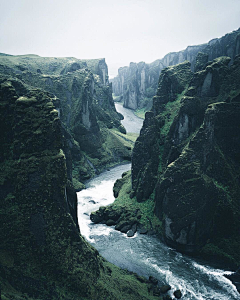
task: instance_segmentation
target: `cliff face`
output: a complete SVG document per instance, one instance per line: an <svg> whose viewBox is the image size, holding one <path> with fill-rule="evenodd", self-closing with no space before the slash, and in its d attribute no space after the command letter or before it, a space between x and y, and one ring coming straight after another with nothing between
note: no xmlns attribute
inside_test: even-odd
<svg viewBox="0 0 240 300"><path fill-rule="evenodd" d="M0 231L0 293L1 299L63 299L67 300L84 299L122 299L158 299L148 293L149 285L145 279L118 268L105 261L93 247L87 243L80 233L76 221L76 195L67 176L66 156L62 150L71 139L63 136L69 134L65 132L59 117L58 100L50 93L30 86L17 79L4 75L0 75L0 179L0 216L1 220Z"/></svg>
<svg viewBox="0 0 240 300"><path fill-rule="evenodd" d="M1 154L1 181L0 186L1 198L1 248L0 252L2 289L5 290L7 282L12 286L9 292L15 289L34 297L49 298L45 295L57 293L57 289L53 284L54 280L59 280L57 288L69 286L70 294L76 289L76 285L80 284L83 296L88 293L89 286L99 273L99 263L97 259L97 252L88 245L79 235L79 231L70 213L70 207L67 179L65 155L61 149L62 144L61 125L58 113L53 104L53 100L49 94L40 90L30 88L19 81L1 76L0 82L1 86ZM69 268L73 270L72 274L68 273ZM81 267L77 267L81 260ZM67 281L63 282L64 275Z"/></svg>
<svg viewBox="0 0 240 300"><path fill-rule="evenodd" d="M151 112L147 113L142 130L133 150L132 167L132 187L139 202L154 196L155 206L155 213L163 223L163 235L167 243L179 250L190 252L201 250L204 254L215 254L232 261L237 265L239 261L240 245L237 241L240 235L239 229L240 211L239 197L240 193L239 178L239 138L240 118L239 102L240 88L239 84L240 74L240 58L236 58L232 65L228 67L231 57L221 57L208 63L204 70L192 74L189 63L184 63L164 69L161 74L157 94L154 98Z"/></svg>
<svg viewBox="0 0 240 300"><path fill-rule="evenodd" d="M162 70L167 67L181 63L187 60L191 63L191 67L192 71L198 71L202 68L204 68L207 62L221 56L227 56L231 58L231 64L236 55L240 54L240 28L238 30L228 34L219 39L215 39L206 44L186 47L186 49L178 52L169 53L161 59L157 60L151 64L147 64L143 62L137 64L135 63L130 63L129 67L120 68L118 72L118 76L111 80L113 87L113 93L117 96L121 96L125 107L133 109L140 109L144 107L148 110L152 104L151 99L155 94L157 89L159 76Z"/></svg>
<svg viewBox="0 0 240 300"><path fill-rule="evenodd" d="M96 60L79 60L72 58L45 58L37 56L12 56L0 55L0 72L13 76L32 86L40 88L51 93L56 98L55 105L62 123L62 131L66 140L63 148L64 152L67 157L68 179L72 180L76 189L81 188L84 181L108 166L118 163L126 159L130 160L131 155L131 151L122 144L119 148L115 150L114 143L121 144L112 132L112 130L124 132L124 129L120 122L121 116L116 112L112 96L112 91L111 86L108 81L108 73L107 66L104 59ZM110 142L106 144L105 135L111 136Z"/></svg>

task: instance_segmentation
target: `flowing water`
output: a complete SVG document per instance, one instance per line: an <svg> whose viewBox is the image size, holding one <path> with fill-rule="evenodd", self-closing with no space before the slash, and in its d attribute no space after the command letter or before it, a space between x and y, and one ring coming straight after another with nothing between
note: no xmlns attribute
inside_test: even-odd
<svg viewBox="0 0 240 300"><path fill-rule="evenodd" d="M136 133L140 134L139 133L143 123L143 119L139 118L135 115L131 109L124 108L122 104L116 103L115 104L116 110L124 116L124 120L121 121L122 125L126 128L127 132Z"/></svg>
<svg viewBox="0 0 240 300"><path fill-rule="evenodd" d="M82 234L99 252L104 257L109 261L120 267L137 273L145 277L154 276L163 284L167 283L171 285L172 289L169 294L173 297L173 290L180 289L183 294L181 299L208 300L239 300L240 296L232 282L225 277L224 274L231 274L231 272L213 268L189 257L181 254L165 245L156 238L152 236L142 235L136 233L134 237L129 238L124 234L111 227L101 224L93 224L90 220L89 216L91 212L96 210L101 206L106 206L114 201L112 189L116 179L121 177L121 174L131 168L131 164L126 164L114 168L109 171L104 172L86 184L86 189L78 193L78 214L80 229Z"/></svg>

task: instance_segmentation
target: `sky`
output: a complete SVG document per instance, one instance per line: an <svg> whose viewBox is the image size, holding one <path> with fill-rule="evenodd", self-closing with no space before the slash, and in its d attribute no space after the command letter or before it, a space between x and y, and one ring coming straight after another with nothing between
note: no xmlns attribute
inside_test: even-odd
<svg viewBox="0 0 240 300"><path fill-rule="evenodd" d="M64 57L74 57L82 59L105 58L108 65L110 78L116 76L119 67L128 66L130 62L137 62L144 61L148 63L163 57L168 53L183 50L188 46L205 43L214 38L218 38L240 27L240 0L0 0L0 52L14 55L27 54L37 54L41 56Z"/></svg>

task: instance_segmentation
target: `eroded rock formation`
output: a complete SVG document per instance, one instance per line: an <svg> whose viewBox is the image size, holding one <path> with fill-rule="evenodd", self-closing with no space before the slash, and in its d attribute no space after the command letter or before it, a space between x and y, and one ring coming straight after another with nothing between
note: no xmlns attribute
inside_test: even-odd
<svg viewBox="0 0 240 300"><path fill-rule="evenodd" d="M108 81L108 70L104 59L86 60L80 60L73 58L46 58L35 55L17 56L2 55L0 57L0 73L6 74L15 77L28 84L35 87L40 88L51 93L52 97L55 98L54 104L60 118L62 125L62 132L65 137L65 142L63 148L65 154L67 158L68 179L73 182L75 189L80 190L83 186L83 182L107 167L115 164L127 159L131 160L131 149L127 148L117 137L114 133L114 131L126 132L120 122L122 116L117 113L114 104L112 97L112 88Z"/></svg>
<svg viewBox="0 0 240 300"><path fill-rule="evenodd" d="M67 133L63 129L58 110L58 100L50 93L30 86L17 79L4 75L0 75L0 180L0 217L1 221L0 230L0 293L1 299L64 299L68 300L83 299L137 299L148 300L150 293L148 289L152 285L145 279L139 276L117 268L104 260L99 254L81 235L77 224L76 209L76 194L68 177L67 171L67 160L63 150L66 143L71 141L70 137L66 138Z"/></svg>
<svg viewBox="0 0 240 300"><path fill-rule="evenodd" d="M221 56L227 56L231 58L230 64L232 63L236 55L240 54L240 29L239 29L218 39L214 39L205 44L193 46L189 46L184 50L177 52L173 52L166 55L161 59L159 59L150 64L147 64L143 62L137 63L130 63L129 67L123 67L118 70L118 76L111 80L113 87L113 91L116 96L120 96L123 102L125 107L135 110L145 107L146 110L150 109L152 104L151 99L155 95L158 85L159 75L164 68L181 63L187 60L191 63L191 70L199 71L200 69L205 67L207 62Z"/></svg>
<svg viewBox="0 0 240 300"><path fill-rule="evenodd" d="M240 235L239 229L240 211L239 197L240 193L239 177L240 163L239 151L240 109L239 99L240 88L239 84L240 74L240 57L238 56L229 68L230 57L221 57L207 64L204 70L192 74L188 62L164 69L161 74L157 94L154 98L152 110L146 116L140 136L137 140L133 151L132 166L132 186L138 201L144 201L150 197L154 197L155 205L155 213L163 223L163 232L166 242L177 249L188 252L201 251L206 254L216 254L237 265L239 261L240 246L238 242Z"/></svg>

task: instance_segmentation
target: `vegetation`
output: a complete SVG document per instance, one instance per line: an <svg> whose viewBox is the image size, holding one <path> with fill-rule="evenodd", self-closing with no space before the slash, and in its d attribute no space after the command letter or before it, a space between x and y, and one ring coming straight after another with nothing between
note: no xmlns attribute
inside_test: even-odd
<svg viewBox="0 0 240 300"><path fill-rule="evenodd" d="M132 176L133 190L131 194L136 195L137 201L141 203L154 198L154 212L162 223L162 232L165 239L170 245L181 251L196 253L197 252L211 259L215 255L234 267L239 266L240 245L238 232L240 216L239 196L240 192L239 181L239 161L237 136L239 135L239 85L239 57L236 58L232 66L228 67L230 59L226 57L222 57L206 64L205 69L192 74L187 63L181 64L167 68L161 73L157 95L153 99L153 110L146 114L146 121L133 149L132 166ZM171 224L170 228L163 221L167 218Z"/></svg>

